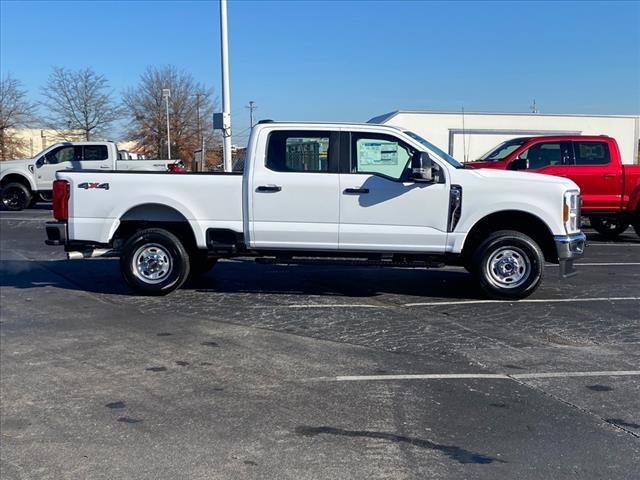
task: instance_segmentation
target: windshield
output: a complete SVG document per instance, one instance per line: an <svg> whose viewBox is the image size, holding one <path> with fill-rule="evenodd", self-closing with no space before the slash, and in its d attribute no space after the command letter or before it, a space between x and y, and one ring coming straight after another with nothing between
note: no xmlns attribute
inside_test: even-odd
<svg viewBox="0 0 640 480"><path fill-rule="evenodd" d="M484 161L497 161L502 160L522 145L529 139L526 138L519 138L506 141L502 143L482 156L479 160Z"/></svg>
<svg viewBox="0 0 640 480"><path fill-rule="evenodd" d="M428 141L417 134L413 132L409 131L404 131L405 135L406 134L420 143L437 156L448 163L456 168L465 168L462 164L446 153Z"/></svg>

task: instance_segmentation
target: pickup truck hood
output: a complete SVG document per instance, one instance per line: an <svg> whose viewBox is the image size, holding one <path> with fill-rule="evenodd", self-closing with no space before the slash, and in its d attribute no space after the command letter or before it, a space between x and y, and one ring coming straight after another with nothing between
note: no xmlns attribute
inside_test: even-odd
<svg viewBox="0 0 640 480"><path fill-rule="evenodd" d="M10 169L19 168L25 168L33 163L34 159L22 159L18 160L14 160L0 161L0 171L5 171Z"/></svg>
<svg viewBox="0 0 640 480"><path fill-rule="evenodd" d="M506 170L479 168L481 169L465 170L487 179L488 181L497 180L501 180L526 183L530 182L556 184L564 185L569 188L578 188L576 184L570 179L556 176L541 174Z"/></svg>

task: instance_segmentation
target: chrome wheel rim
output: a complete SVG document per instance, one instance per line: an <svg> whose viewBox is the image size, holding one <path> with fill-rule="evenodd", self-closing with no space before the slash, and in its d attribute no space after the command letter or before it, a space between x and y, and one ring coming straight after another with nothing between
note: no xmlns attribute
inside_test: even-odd
<svg viewBox="0 0 640 480"><path fill-rule="evenodd" d="M521 249L514 247L502 247L493 252L486 263L485 269L488 279L495 287L512 289L520 286L527 281L531 274L531 263L528 257Z"/></svg>
<svg viewBox="0 0 640 480"><path fill-rule="evenodd" d="M132 260L132 271L137 278L148 284L157 284L162 282L169 277L173 269L173 261L171 256L167 250L162 245L155 244L146 244L138 248L134 254Z"/></svg>

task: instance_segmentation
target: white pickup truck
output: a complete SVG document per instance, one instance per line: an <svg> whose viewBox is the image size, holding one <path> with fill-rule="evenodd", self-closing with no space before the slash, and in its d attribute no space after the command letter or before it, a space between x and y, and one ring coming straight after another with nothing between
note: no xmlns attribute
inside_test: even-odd
<svg viewBox="0 0 640 480"><path fill-rule="evenodd" d="M53 144L31 159L2 161L0 165L0 200L7 210L21 210L30 206L39 200L47 201L51 199L52 184L55 178L55 173L60 170L80 170L89 169L151 171L167 171L170 165L181 164L180 160L123 160L119 158L117 146L114 142L64 142Z"/></svg>
<svg viewBox="0 0 640 480"><path fill-rule="evenodd" d="M559 263L561 276L574 275L573 260L583 254L586 238L579 228L580 192L571 180L544 175L485 169L468 169L420 136L391 126L354 124L280 123L268 121L259 123L252 131L243 172L172 175L133 172L87 171L59 171L54 186L54 216L58 221L47 223L47 245L64 245L70 259L118 255L124 281L138 293L161 296L180 287L188 277L209 270L220 258L255 257L258 261L283 264L324 263L402 267L433 267L447 264L462 265L474 275L489 298L520 299L533 293L542 279L545 262Z"/></svg>

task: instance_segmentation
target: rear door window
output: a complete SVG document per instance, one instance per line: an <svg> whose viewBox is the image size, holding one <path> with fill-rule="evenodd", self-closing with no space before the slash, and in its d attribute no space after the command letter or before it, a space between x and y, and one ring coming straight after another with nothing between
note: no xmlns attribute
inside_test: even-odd
<svg viewBox="0 0 640 480"><path fill-rule="evenodd" d="M319 131L275 131L270 134L268 141L266 167L272 171L287 172L329 173L336 170L331 168L333 161L330 155L337 137L337 132Z"/></svg>
<svg viewBox="0 0 640 480"><path fill-rule="evenodd" d="M84 145L84 161L102 161L108 159L108 150L106 145Z"/></svg>
<svg viewBox="0 0 640 480"><path fill-rule="evenodd" d="M575 165L605 165L610 163L610 152L607 142L591 141L575 141L574 145Z"/></svg>

